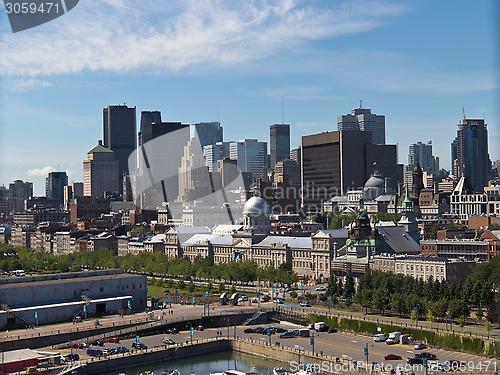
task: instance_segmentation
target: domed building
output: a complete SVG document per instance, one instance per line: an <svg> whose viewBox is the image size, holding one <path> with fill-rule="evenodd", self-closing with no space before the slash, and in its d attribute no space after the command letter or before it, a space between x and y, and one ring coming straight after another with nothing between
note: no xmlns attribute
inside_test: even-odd
<svg viewBox="0 0 500 375"><path fill-rule="evenodd" d="M363 199L366 201L370 201L374 200L385 193L385 181L376 170L366 182L363 191Z"/></svg>
<svg viewBox="0 0 500 375"><path fill-rule="evenodd" d="M254 234L269 234L271 229L270 220L270 208L267 202L263 199L259 197L252 197L245 203L243 211L243 230L251 232Z"/></svg>

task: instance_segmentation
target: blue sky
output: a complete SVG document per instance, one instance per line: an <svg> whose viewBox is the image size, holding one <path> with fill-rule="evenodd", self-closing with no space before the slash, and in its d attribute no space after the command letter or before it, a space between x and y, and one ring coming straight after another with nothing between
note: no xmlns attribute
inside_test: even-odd
<svg viewBox="0 0 500 375"><path fill-rule="evenodd" d="M281 122L281 96L285 97L285 122L291 124L292 148L300 144L300 136L319 132L336 130L336 117L359 106L359 100L374 112L386 115L386 142L399 144L399 162L406 163L408 146L412 142L433 140L434 154L440 157L442 167L449 168L450 148L464 106L468 118L485 118L488 125L491 160L500 159L499 35L498 4L494 0L420 1L249 0L243 1L177 0L82 0L71 12L49 23L18 33L12 34L4 9L0 16L0 74L2 87L0 106L0 185L19 179L33 181L36 195L44 195L44 178L50 170L67 170L71 181L82 181L82 163L87 153L102 137L102 108L112 104L126 103L141 110L161 110L164 121L200 122L217 120L219 112L226 140L253 138L269 141L269 124Z"/></svg>

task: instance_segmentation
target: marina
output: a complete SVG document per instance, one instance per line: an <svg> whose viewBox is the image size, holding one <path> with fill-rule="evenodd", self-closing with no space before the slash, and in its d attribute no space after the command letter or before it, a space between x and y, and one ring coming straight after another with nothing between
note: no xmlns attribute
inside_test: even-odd
<svg viewBox="0 0 500 375"><path fill-rule="evenodd" d="M232 351L221 352L194 357L166 362L155 365L139 366L120 371L108 372L102 375L135 375L146 374L157 375L169 374L175 371L180 375L201 375L222 374L228 372L228 370L235 370L241 374L246 374L251 373L261 375L273 375L273 370L277 365L285 367L286 364L268 360L258 357ZM234 374L236 372L230 371Z"/></svg>

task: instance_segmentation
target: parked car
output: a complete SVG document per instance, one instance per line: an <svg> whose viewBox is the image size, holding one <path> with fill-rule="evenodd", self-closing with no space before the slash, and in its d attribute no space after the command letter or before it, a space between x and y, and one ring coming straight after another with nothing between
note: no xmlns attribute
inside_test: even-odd
<svg viewBox="0 0 500 375"><path fill-rule="evenodd" d="M394 354L389 354L384 357L384 360L401 360L402 358L401 356Z"/></svg>
<svg viewBox="0 0 500 375"><path fill-rule="evenodd" d="M251 328L246 328L245 330L244 328L244 333L255 333L255 329Z"/></svg>
<svg viewBox="0 0 500 375"><path fill-rule="evenodd" d="M329 328L327 332L330 333L336 333L337 331L337 329L335 328Z"/></svg>
<svg viewBox="0 0 500 375"><path fill-rule="evenodd" d="M196 330L200 331L204 331L204 329L203 325L198 325L196 328Z"/></svg>
<svg viewBox="0 0 500 375"><path fill-rule="evenodd" d="M173 340L167 337L163 337L162 339L162 343L166 345L173 345L176 343Z"/></svg>
<svg viewBox="0 0 500 375"><path fill-rule="evenodd" d="M166 333L171 334L175 334L179 333L179 330L176 328L170 328L166 330Z"/></svg>
<svg viewBox="0 0 500 375"><path fill-rule="evenodd" d="M87 355L92 356L94 356L99 357L104 355L104 353L101 349L93 348L88 348L87 351Z"/></svg>
<svg viewBox="0 0 500 375"><path fill-rule="evenodd" d="M249 300L248 296L242 296L238 298L238 302L245 302Z"/></svg>
<svg viewBox="0 0 500 375"><path fill-rule="evenodd" d="M285 333L281 333L279 336L280 339L288 338L292 338L296 337L296 334L293 332L283 332Z"/></svg>
<svg viewBox="0 0 500 375"><path fill-rule="evenodd" d="M413 365L423 364L423 359L419 358L408 358L407 361L408 364Z"/></svg>
<svg viewBox="0 0 500 375"><path fill-rule="evenodd" d="M118 353L126 353L130 351L125 347L121 346L116 348L115 347L115 351Z"/></svg>
<svg viewBox="0 0 500 375"><path fill-rule="evenodd" d="M135 349L144 350L148 348L144 343L139 343L136 342L132 343L132 348Z"/></svg>
<svg viewBox="0 0 500 375"><path fill-rule="evenodd" d="M314 289L317 291L325 291L328 289L324 286L319 286Z"/></svg>
<svg viewBox="0 0 500 375"><path fill-rule="evenodd" d="M89 345L86 343L76 343L72 344L72 347L78 349L83 349L88 347Z"/></svg>
<svg viewBox="0 0 500 375"><path fill-rule="evenodd" d="M276 333L283 333L287 332L287 330L283 328L279 327L277 328L276 329Z"/></svg>
<svg viewBox="0 0 500 375"><path fill-rule="evenodd" d="M263 302L269 302L271 299L272 298L268 295L264 295L260 297L260 301Z"/></svg>
<svg viewBox="0 0 500 375"><path fill-rule="evenodd" d="M301 302L300 305L300 306L305 307L310 307L310 305L309 301L303 301L305 302Z"/></svg>
<svg viewBox="0 0 500 375"><path fill-rule="evenodd" d="M389 338L385 341L387 345L390 345L397 344L399 341L393 338Z"/></svg>
<svg viewBox="0 0 500 375"><path fill-rule="evenodd" d="M415 354L415 358L419 358L431 360L437 360L437 356L435 354L427 352L420 352L422 353L417 353Z"/></svg>
<svg viewBox="0 0 500 375"><path fill-rule="evenodd" d="M277 304L283 304L283 300L279 299L276 299L275 302Z"/></svg>
<svg viewBox="0 0 500 375"><path fill-rule="evenodd" d="M254 329L255 333L259 334L263 334L265 331L266 330L262 327L258 327Z"/></svg>
<svg viewBox="0 0 500 375"><path fill-rule="evenodd" d="M109 338L107 341L107 342L112 343L119 343L119 339L116 337L111 337L113 338Z"/></svg>
<svg viewBox="0 0 500 375"><path fill-rule="evenodd" d="M426 344L422 343L417 343L414 345L414 349L417 350L422 350L427 348Z"/></svg>
<svg viewBox="0 0 500 375"><path fill-rule="evenodd" d="M78 361L80 358L79 354L75 353L72 353L62 356L62 360L65 362L76 361Z"/></svg>
<svg viewBox="0 0 500 375"><path fill-rule="evenodd" d="M96 339L97 340L92 340L94 341L90 342L91 345L96 346L102 346L104 345L103 341Z"/></svg>

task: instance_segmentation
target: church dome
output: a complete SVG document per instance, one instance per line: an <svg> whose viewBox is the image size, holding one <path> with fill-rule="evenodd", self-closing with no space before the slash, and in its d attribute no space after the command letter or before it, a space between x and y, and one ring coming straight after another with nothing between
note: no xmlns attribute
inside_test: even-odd
<svg viewBox="0 0 500 375"><path fill-rule="evenodd" d="M383 179L377 176L373 175L366 181L364 188L383 188L385 187L385 183Z"/></svg>
<svg viewBox="0 0 500 375"><path fill-rule="evenodd" d="M265 200L259 197L252 197L245 203L243 211L243 215L255 216L260 215L269 215L270 210L269 206Z"/></svg>

